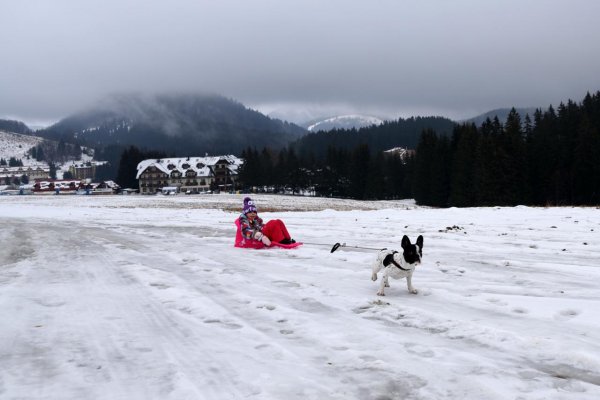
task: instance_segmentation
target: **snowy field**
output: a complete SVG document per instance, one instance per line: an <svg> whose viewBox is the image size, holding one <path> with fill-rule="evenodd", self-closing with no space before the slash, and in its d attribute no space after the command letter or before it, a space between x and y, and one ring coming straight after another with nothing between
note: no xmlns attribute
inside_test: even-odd
<svg viewBox="0 0 600 400"><path fill-rule="evenodd" d="M595 208L506 208L432 209L417 207L411 202L363 202L290 197L254 196L263 219L283 218L294 238L310 243L293 250L246 250L233 248L234 223L242 203L242 195L210 195L202 196L0 196L0 399L569 399L600 399L600 211ZM391 281L385 297L376 296L378 284L370 280L370 265L377 252L349 246L398 248L404 233L414 241L418 234L424 235L424 263L417 268L412 282L420 293L409 295L405 281ZM346 241L347 247L330 254L332 244Z"/></svg>

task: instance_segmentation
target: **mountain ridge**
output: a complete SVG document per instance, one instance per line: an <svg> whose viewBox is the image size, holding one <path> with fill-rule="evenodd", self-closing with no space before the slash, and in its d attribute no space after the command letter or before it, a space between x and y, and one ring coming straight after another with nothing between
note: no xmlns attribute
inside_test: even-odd
<svg viewBox="0 0 600 400"><path fill-rule="evenodd" d="M104 146L112 144L127 146L131 145L162 150L181 156L209 153L238 153L248 146L263 147L281 147L307 133L302 127L276 119L272 119L233 100L218 95L161 95L151 96L129 95L119 95L105 100L93 108L68 116L52 126L36 132L39 136L56 140L73 141L89 146Z"/></svg>
<svg viewBox="0 0 600 400"><path fill-rule="evenodd" d="M357 114L339 115L307 122L300 126L268 116L246 107L242 103L217 95L204 95L190 94L145 96L132 94L122 94L106 98L94 107L69 115L47 128L34 131L21 121L0 120L0 129L11 132L33 135L52 140L69 142L91 147L116 145L122 147L132 145L149 150L161 150L173 155L184 156L209 153L216 154L238 153L249 147L260 148L264 147L281 148L297 141L306 135L321 131L361 129L385 125L395 121L385 121L377 117ZM487 118L493 119L496 115L503 124L511 108L498 108L468 119L454 121L458 123L472 122L479 126ZM517 112L523 117L528 113L532 115L536 108L517 108Z"/></svg>
<svg viewBox="0 0 600 400"><path fill-rule="evenodd" d="M489 111L470 118L457 121L459 123L473 123L479 127L488 117L491 120L498 116L498 120L503 124L505 123L508 115L512 109L512 108L500 108ZM529 114L530 118L532 118L534 113L538 108L532 107L526 107L516 108L515 109L522 119L524 119L525 115Z"/></svg>

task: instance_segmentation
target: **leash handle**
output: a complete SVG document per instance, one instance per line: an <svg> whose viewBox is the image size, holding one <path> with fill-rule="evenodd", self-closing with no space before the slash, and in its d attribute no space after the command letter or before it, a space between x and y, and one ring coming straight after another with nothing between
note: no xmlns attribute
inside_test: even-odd
<svg viewBox="0 0 600 400"><path fill-rule="evenodd" d="M335 243L332 248L330 252L331 253L335 252L335 251L341 247L345 247L346 246L345 242L343 245L339 243Z"/></svg>

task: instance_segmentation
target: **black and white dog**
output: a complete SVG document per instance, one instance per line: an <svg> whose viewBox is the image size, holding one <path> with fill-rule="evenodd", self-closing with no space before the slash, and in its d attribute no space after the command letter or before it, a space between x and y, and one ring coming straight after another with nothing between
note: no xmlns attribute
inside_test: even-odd
<svg viewBox="0 0 600 400"><path fill-rule="evenodd" d="M372 265L372 280L377 281L378 277L377 275L379 271L384 270L379 290L376 295L385 296L384 288L389 286L388 277L396 279L406 278L409 293L416 294L419 292L412 286L412 276L416 266L421 263L423 243L423 238L420 234L417 239L416 244L411 244L410 240L405 234L402 239L401 244L403 251L402 253L396 251L385 249L381 250Z"/></svg>

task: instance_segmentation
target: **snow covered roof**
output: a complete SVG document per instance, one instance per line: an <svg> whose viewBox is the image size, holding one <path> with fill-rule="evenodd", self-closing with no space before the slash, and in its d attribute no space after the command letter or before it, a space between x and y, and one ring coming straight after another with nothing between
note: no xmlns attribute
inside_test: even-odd
<svg viewBox="0 0 600 400"><path fill-rule="evenodd" d="M0 167L0 173L5 174L18 174L36 172L48 172L50 168L44 168L40 166L27 166L11 167L4 166Z"/></svg>
<svg viewBox="0 0 600 400"><path fill-rule="evenodd" d="M140 175L148 168L153 166L169 176L174 171L178 171L184 176L187 170L192 170L196 172L197 176L210 176L212 172L211 168L219 162L223 160L227 162L229 170L235 175L239 167L244 161L234 155L223 155L221 156L189 157L177 158L152 159L142 160L137 167L137 172L136 179L139 179Z"/></svg>

